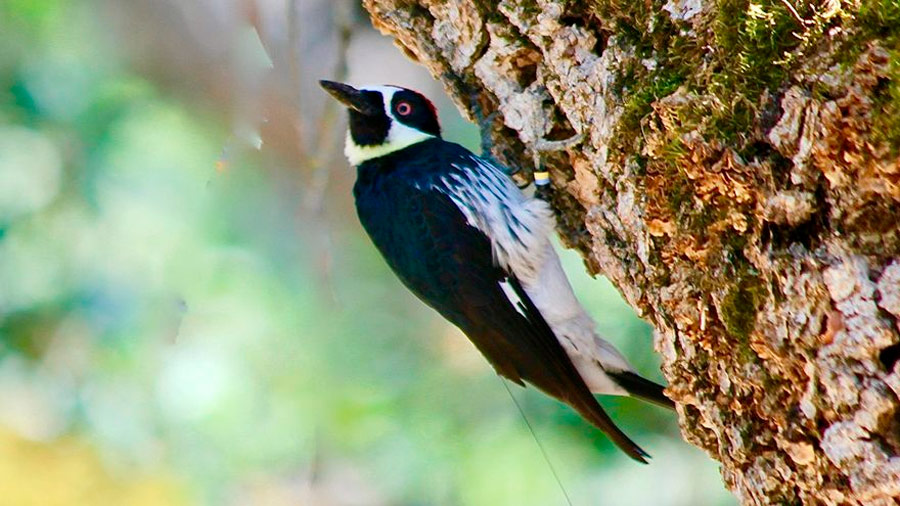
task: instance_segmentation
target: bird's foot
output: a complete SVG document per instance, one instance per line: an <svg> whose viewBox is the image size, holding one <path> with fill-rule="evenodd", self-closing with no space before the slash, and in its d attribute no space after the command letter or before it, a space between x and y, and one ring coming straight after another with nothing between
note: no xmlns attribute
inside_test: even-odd
<svg viewBox="0 0 900 506"><path fill-rule="evenodd" d="M565 139L554 141L548 140L541 138L537 139L532 149L537 152L550 152L566 150L580 144L585 138L585 133L582 132Z"/></svg>
<svg viewBox="0 0 900 506"><path fill-rule="evenodd" d="M550 190L550 184L549 173L543 163L542 158L542 153L566 150L580 144L585 138L585 133L580 133L566 139L556 141L552 141L540 138L536 141L532 149L533 165L533 175L535 186L535 195L539 198L546 200L549 198Z"/></svg>

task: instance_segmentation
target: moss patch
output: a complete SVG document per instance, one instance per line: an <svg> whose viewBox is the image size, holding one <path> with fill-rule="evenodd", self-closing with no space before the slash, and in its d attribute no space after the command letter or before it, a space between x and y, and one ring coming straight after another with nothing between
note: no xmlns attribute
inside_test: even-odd
<svg viewBox="0 0 900 506"><path fill-rule="evenodd" d="M887 77L880 80L875 91L872 118L872 137L876 142L880 142L889 147L891 154L895 156L900 154L900 49L890 50L890 65ZM896 29L900 34L900 25Z"/></svg>
<svg viewBox="0 0 900 506"><path fill-rule="evenodd" d="M598 25L610 33L617 33L619 46L623 49L634 52L636 58L630 59L621 70L613 89L623 102L624 110L619 129L623 134L612 148L635 152L640 152L641 136L632 134L640 129L642 119L652 112L652 104L674 92L689 79L697 53L696 39L681 34L687 26L676 26L663 8L665 2L657 0L652 2L625 0L599 0L593 4L593 12Z"/></svg>
<svg viewBox="0 0 900 506"><path fill-rule="evenodd" d="M794 1L795 14L780 0L717 0L711 17L694 24L673 20L663 8L665 2L657 0L651 2L616 0L596 0L592 9L600 27L618 35L619 44L635 53L636 57L624 64L614 89L621 96L625 110L620 126L620 143L640 138L636 133L640 128L642 119L651 113L654 102L671 94L683 85L689 92L708 97L704 110L693 109L683 112L682 124L692 127L702 122L705 138L718 140L739 150L753 137L761 96L767 91L774 95L785 83L803 47L814 47L825 30L839 20L821 20L811 2ZM633 151L636 146L623 145L625 152ZM892 21L893 14L882 14ZM642 63L652 61L649 69Z"/></svg>
<svg viewBox="0 0 900 506"><path fill-rule="evenodd" d="M721 319L724 324L729 335L735 339L749 350L749 337L754 328L759 308L766 295L765 290L757 276L753 275L749 270L745 270L737 283L731 288L723 299L721 306Z"/></svg>
<svg viewBox="0 0 900 506"><path fill-rule="evenodd" d="M643 79L638 80L632 77L625 81L635 88L628 92L620 127L625 130L636 130L640 128L640 121L652 111L652 104L656 101L667 96L676 91L681 84L686 81L686 73L681 69L663 67L649 73L645 70L641 73L648 73ZM629 85L625 84L623 89Z"/></svg>
<svg viewBox="0 0 900 506"><path fill-rule="evenodd" d="M757 99L764 90L780 86L786 78L792 61L791 51L802 43L801 33L806 30L780 0L751 1L747 0L720 0L717 4L717 15L712 27L716 64L708 76L706 87L717 99L710 129L721 139L729 143L744 139L756 118ZM795 2L802 11L809 7L800 2Z"/></svg>
<svg viewBox="0 0 900 506"><path fill-rule="evenodd" d="M859 10L855 15L854 30L846 39L837 53L840 63L846 67L852 66L867 47L867 42L873 40L879 40L882 46L896 50L900 47L900 3L896 0L867 0L860 5Z"/></svg>

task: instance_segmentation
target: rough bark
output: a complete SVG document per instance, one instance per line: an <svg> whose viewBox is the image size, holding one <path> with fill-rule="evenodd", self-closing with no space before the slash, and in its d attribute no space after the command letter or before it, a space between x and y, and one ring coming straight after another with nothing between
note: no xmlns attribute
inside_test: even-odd
<svg viewBox="0 0 900 506"><path fill-rule="evenodd" d="M900 5L894 0L853 1L629 0L507 0L496 3L477 0L365 0L376 27L395 37L400 47L431 70L470 117L487 116L481 125L492 134L494 156L513 166L530 168L533 148L542 141L585 134L578 145L544 156L553 180L552 200L564 242L582 252L589 270L609 277L632 306L656 327L656 343L685 438L721 462L724 480L745 504L889 505L900 500L900 367L895 367L900 350L900 168L897 157L900 135Z"/></svg>

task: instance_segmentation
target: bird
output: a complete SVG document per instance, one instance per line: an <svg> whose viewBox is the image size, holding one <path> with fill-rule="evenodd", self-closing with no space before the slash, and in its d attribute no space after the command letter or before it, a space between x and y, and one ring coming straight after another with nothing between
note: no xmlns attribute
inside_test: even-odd
<svg viewBox="0 0 900 506"><path fill-rule="evenodd" d="M353 189L358 218L369 237L401 282L426 304L460 329L501 376L523 387L527 383L566 404L599 429L628 456L644 464L649 455L618 428L593 395L629 395L674 410L674 402L664 394L664 387L637 374L620 352L597 334L595 323L576 298L550 238L555 229L554 214L545 200L527 196L511 179L506 168L455 143L443 140L436 107L418 91L391 85L355 86L321 79L320 86L347 109L349 118L344 153L358 173Z"/></svg>

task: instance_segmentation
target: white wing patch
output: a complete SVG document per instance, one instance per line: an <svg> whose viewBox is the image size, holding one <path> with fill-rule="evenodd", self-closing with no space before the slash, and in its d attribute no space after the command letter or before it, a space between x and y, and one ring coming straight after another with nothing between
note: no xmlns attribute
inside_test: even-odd
<svg viewBox="0 0 900 506"><path fill-rule="evenodd" d="M448 195L464 215L468 223L482 232L490 239L495 262L512 273L525 284L534 280L548 250L545 246L549 244L549 237L554 225L552 211L544 201L526 197L500 168L472 154L470 159L472 166L453 165L460 172L441 178L442 183L434 188Z"/></svg>
<svg viewBox="0 0 900 506"><path fill-rule="evenodd" d="M504 280L500 282L500 285L505 294L507 298L519 314L527 318L527 316L524 310L524 304L509 282Z"/></svg>
<svg viewBox="0 0 900 506"><path fill-rule="evenodd" d="M558 257L549 239L554 223L549 206L542 200L528 198L519 190L502 170L485 161L473 156L474 167L455 166L459 172L443 179L435 188L447 194L462 212L470 225L478 229L490 238L495 261L519 279L526 293L551 328L592 392L615 395L627 395L626 391L607 375L605 369L633 371L624 357L610 344L597 334L593 321L578 301L562 268ZM520 297L507 282L500 284L506 296L518 311L523 314Z"/></svg>

